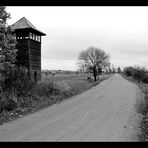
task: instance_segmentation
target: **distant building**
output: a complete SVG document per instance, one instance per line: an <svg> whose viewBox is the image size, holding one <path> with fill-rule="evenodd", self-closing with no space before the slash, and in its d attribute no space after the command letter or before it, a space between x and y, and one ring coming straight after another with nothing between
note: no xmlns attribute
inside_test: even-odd
<svg viewBox="0 0 148 148"><path fill-rule="evenodd" d="M41 36L45 36L46 34L37 29L34 25L33 25L24 17L22 18L12 25L11 26L13 30L14 28L14 33L16 34L17 44L16 48L18 49L17 56L16 60L17 60L16 64L19 66L23 66L27 68L29 78L33 79L36 81L41 80Z"/></svg>

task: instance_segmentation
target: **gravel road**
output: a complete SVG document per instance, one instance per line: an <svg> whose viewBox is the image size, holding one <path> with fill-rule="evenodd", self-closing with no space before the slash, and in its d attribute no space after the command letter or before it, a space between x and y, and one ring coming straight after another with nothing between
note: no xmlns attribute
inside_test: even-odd
<svg viewBox="0 0 148 148"><path fill-rule="evenodd" d="M137 141L137 135L140 131L138 127L140 119L140 115L136 111L136 107L138 102L141 97L141 92L138 86L126 80L117 73L106 80L102 82L98 85L87 91L81 94L75 96L59 104L50 107L29 115L23 117L0 126L0 141Z"/></svg>

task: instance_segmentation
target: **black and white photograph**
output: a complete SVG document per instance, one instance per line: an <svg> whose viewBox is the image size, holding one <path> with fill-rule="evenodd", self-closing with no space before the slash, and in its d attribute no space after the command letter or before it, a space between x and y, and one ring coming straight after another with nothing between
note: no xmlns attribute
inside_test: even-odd
<svg viewBox="0 0 148 148"><path fill-rule="evenodd" d="M98 142L144 142L148 141L148 6L0 6L0 142Z"/></svg>

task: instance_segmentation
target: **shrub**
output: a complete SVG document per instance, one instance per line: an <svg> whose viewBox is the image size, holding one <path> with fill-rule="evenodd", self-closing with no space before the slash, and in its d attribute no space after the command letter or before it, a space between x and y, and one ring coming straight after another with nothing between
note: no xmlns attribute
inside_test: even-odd
<svg viewBox="0 0 148 148"><path fill-rule="evenodd" d="M142 81L142 82L147 83L148 83L148 75L144 75Z"/></svg>
<svg viewBox="0 0 148 148"><path fill-rule="evenodd" d="M4 109L7 111L11 111L17 108L17 103L15 101L11 99L7 99L6 104L5 102Z"/></svg>
<svg viewBox="0 0 148 148"><path fill-rule="evenodd" d="M53 82L49 82L51 83L41 83L36 86L36 91L37 95L41 97L44 96L49 97L54 94L59 94L60 92L60 91Z"/></svg>
<svg viewBox="0 0 148 148"><path fill-rule="evenodd" d="M0 97L0 113L2 113L4 109L4 102L2 101L2 97Z"/></svg>
<svg viewBox="0 0 148 148"><path fill-rule="evenodd" d="M141 79L141 72L136 70L135 69L132 75L134 79L139 80Z"/></svg>
<svg viewBox="0 0 148 148"><path fill-rule="evenodd" d="M60 81L56 83L56 88L62 92L66 92L72 89L71 88L69 85L67 85L69 84L64 81Z"/></svg>
<svg viewBox="0 0 148 148"><path fill-rule="evenodd" d="M16 67L13 69L9 69L11 70L7 73L7 77L5 79L5 83L3 89L4 87L4 91L11 92L17 95L17 97L23 97L27 96L32 93L34 92L35 87L36 83L33 81L29 79L28 80L28 75L26 71L26 68L22 67Z"/></svg>
<svg viewBox="0 0 148 148"><path fill-rule="evenodd" d="M144 101L140 104L141 108L140 106L141 110L141 113L144 115L148 114L148 94L145 94L144 99Z"/></svg>
<svg viewBox="0 0 148 148"><path fill-rule="evenodd" d="M26 98L32 98L30 97L34 96L35 91L36 83L31 80L28 79L28 76L25 68L23 67L15 67L13 68L9 68L5 76L4 82L3 82L1 86L2 86L1 90L3 93L1 95L1 102L2 106L0 110L2 111L4 109L8 111L15 109L18 105L25 106L27 105L21 105L23 104L27 104L28 107L29 101L28 102Z"/></svg>
<svg viewBox="0 0 148 148"><path fill-rule="evenodd" d="M7 111L11 111L17 108L17 102L14 101L12 97L9 93L1 93L0 98L0 114L3 110Z"/></svg>
<svg viewBox="0 0 148 148"><path fill-rule="evenodd" d="M139 81L148 82L148 77L146 75L147 70L143 67L139 67L137 66L131 67L132 66L124 68L124 72L126 76L131 76L135 79Z"/></svg>
<svg viewBox="0 0 148 148"><path fill-rule="evenodd" d="M131 67L126 67L125 69L124 67L124 72L126 76L132 76L132 74L133 68Z"/></svg>

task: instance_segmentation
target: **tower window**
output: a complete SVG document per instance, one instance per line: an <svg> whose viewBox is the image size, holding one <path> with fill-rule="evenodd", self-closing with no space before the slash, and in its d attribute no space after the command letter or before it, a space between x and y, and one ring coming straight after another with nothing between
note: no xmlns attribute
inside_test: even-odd
<svg viewBox="0 0 148 148"><path fill-rule="evenodd" d="M32 39L32 33L29 33L29 38Z"/></svg>

